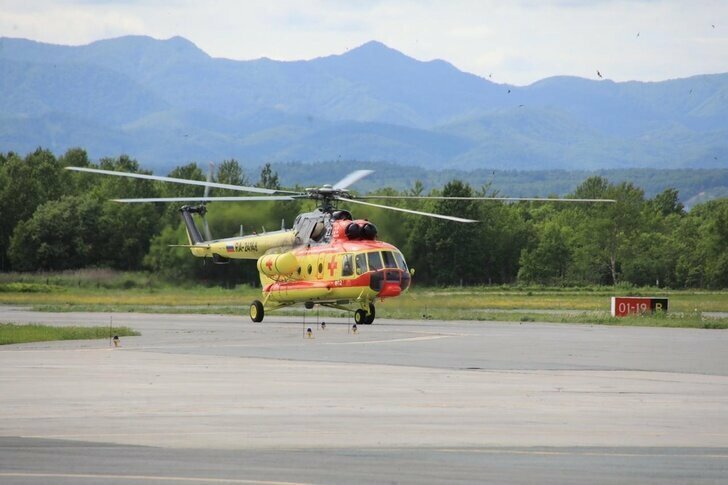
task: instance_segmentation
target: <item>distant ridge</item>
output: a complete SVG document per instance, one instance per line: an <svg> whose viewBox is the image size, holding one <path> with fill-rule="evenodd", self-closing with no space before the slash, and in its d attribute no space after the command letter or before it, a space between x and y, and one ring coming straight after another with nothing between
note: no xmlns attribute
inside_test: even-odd
<svg viewBox="0 0 728 485"><path fill-rule="evenodd" d="M419 61L374 40L346 52L305 61L284 62L265 59L242 61L213 58L183 37L159 40L144 36L127 36L74 47L46 44L25 39L0 38L0 150L26 152L43 145L59 153L78 145L86 147L93 158L125 152L159 171L186 162L235 158L250 166L266 162L312 162L341 159L386 162L440 169L577 169L590 170L620 168L719 168L728 166L728 74L703 75L661 82L616 82L556 76L522 87L499 84L459 70L444 60Z"/></svg>

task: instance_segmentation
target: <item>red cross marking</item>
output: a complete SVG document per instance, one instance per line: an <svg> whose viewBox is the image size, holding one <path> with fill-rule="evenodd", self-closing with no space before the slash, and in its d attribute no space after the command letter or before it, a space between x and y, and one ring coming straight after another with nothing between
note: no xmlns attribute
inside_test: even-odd
<svg viewBox="0 0 728 485"><path fill-rule="evenodd" d="M328 264L328 268L330 272L330 276L334 277L334 272L338 265L338 264L335 260L335 255Z"/></svg>
<svg viewBox="0 0 728 485"><path fill-rule="evenodd" d="M270 258L265 264L269 271L272 271L273 262Z"/></svg>

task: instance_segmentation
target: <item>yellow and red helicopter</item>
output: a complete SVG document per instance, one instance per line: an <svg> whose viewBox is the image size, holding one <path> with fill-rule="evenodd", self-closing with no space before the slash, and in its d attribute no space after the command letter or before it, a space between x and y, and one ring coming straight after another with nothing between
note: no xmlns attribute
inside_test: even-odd
<svg viewBox="0 0 728 485"><path fill-rule="evenodd" d="M354 312L354 319L356 324L371 324L375 317L375 301L399 296L410 287L412 274L400 250L391 244L377 239L377 226L365 219L355 219L349 211L337 208L340 203L359 204L463 223L473 223L478 221L449 215L438 214L372 203L361 199L421 199L595 202L614 202L606 199L584 199L414 196L353 196L347 188L373 172L369 170L354 171L335 184L297 191L292 191L233 185L211 182L212 170L207 181L201 181L80 167L65 167L70 170L201 186L206 187L203 197L114 199L124 203L165 202L200 202L197 206L184 205L179 209L187 230L188 244L177 245L189 248L195 257L210 258L216 263L224 263L232 259L256 259L262 287L262 301L254 300L250 306L250 318L255 322L261 322L267 312L300 303L309 309L317 305ZM319 204L315 211L298 214L291 229L220 239L212 239L204 216L207 210L205 203L213 201L291 201L301 199L315 200ZM255 196L208 196L211 188L263 194ZM200 232L193 218L194 213L202 218L205 238Z"/></svg>

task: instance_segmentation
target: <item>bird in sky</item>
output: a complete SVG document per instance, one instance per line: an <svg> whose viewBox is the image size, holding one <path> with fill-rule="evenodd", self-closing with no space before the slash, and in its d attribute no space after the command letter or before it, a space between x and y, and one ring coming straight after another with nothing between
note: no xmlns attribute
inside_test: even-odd
<svg viewBox="0 0 728 485"><path fill-rule="evenodd" d="M599 78L603 78L603 77L599 70L596 71Z"/></svg>
<svg viewBox="0 0 728 485"><path fill-rule="evenodd" d="M508 89L507 93L511 93L511 91L512 90Z"/></svg>
<svg viewBox="0 0 728 485"><path fill-rule="evenodd" d="M640 33L639 31L636 35L637 39L638 38L640 37Z"/></svg>

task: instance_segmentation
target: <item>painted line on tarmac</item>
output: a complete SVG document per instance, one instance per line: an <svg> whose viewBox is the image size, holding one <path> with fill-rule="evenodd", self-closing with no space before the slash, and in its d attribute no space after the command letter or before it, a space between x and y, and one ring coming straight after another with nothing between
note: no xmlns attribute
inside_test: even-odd
<svg viewBox="0 0 728 485"><path fill-rule="evenodd" d="M306 482L288 482L238 479L230 478L192 477L166 476L142 475L95 474L42 473L21 472L0 472L0 477L15 478L55 478L78 479L88 479L92 480L105 479L110 479L136 481L164 481L187 482L229 483L234 484L253 484L276 485L302 485Z"/></svg>
<svg viewBox="0 0 728 485"><path fill-rule="evenodd" d="M419 341L434 340L454 337L451 335L434 335L430 336L424 336L416 337L402 338L379 340L362 341L348 342L325 342L324 345L358 345L367 344L390 343L394 342L415 341Z"/></svg>
<svg viewBox="0 0 728 485"><path fill-rule="evenodd" d="M506 454L521 455L544 456L572 456L617 457L663 457L670 456L724 459L728 458L728 453L722 454L671 453L619 452L574 451L540 450L519 450L497 449L446 449L436 449L445 453L463 453L486 454Z"/></svg>

